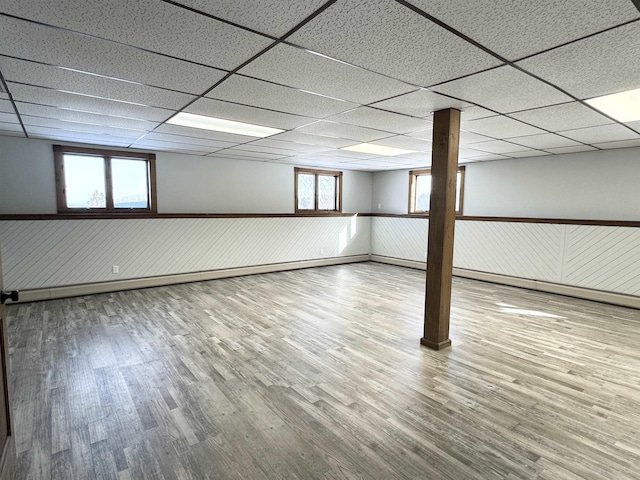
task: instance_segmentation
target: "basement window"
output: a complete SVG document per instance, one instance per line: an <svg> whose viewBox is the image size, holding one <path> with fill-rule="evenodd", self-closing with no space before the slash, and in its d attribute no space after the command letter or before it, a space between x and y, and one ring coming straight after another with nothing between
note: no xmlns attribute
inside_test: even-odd
<svg viewBox="0 0 640 480"><path fill-rule="evenodd" d="M296 213L318 213L341 212L342 208L342 171L313 170L300 168L295 168L295 209Z"/></svg>
<svg viewBox="0 0 640 480"><path fill-rule="evenodd" d="M58 213L110 214L117 213L157 213L155 189L155 154L150 154L114 151L54 145L54 154Z"/></svg>
<svg viewBox="0 0 640 480"><path fill-rule="evenodd" d="M423 170L409 171L410 178L409 193L409 213L428 213L430 206L431 184L431 169L425 169ZM455 211L456 215L462 215L464 187L464 177L465 167L459 167L457 172L456 199Z"/></svg>

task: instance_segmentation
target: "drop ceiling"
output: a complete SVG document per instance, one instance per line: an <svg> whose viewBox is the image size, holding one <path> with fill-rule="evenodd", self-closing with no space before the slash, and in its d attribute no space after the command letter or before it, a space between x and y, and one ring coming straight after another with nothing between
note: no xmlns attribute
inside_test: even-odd
<svg viewBox="0 0 640 480"><path fill-rule="evenodd" d="M640 146L640 122L621 123L596 111L585 100L640 87L640 13L632 0L549 0L542 2L519 0L351 0L312 1L252 0L109 0L7 0L0 8L0 135L206 156L213 161L220 158L372 171L421 167L430 165L433 111L451 107L462 110L460 163ZM178 111L283 129L282 133L263 139L167 124ZM414 151L408 154L390 157L341 150L363 142Z"/></svg>

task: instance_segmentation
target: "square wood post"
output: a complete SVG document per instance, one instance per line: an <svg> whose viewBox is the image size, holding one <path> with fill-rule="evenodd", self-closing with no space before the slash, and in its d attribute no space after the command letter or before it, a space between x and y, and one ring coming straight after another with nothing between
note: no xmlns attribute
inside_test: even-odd
<svg viewBox="0 0 640 480"><path fill-rule="evenodd" d="M460 110L446 109L434 113L433 146L431 172L431 189L429 219L424 335L420 343L432 349L439 350L450 346L449 331L449 323L451 300L456 193L460 123Z"/></svg>

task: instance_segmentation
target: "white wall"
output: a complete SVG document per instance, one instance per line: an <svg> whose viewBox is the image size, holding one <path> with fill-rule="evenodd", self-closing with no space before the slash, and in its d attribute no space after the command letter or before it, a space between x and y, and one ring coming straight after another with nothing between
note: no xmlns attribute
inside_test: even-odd
<svg viewBox="0 0 640 480"><path fill-rule="evenodd" d="M464 203L464 216L489 216L640 221L640 148L598 151L466 164ZM374 173L373 183L372 211L376 213L407 214L409 170ZM381 209L376 208L381 203Z"/></svg>
<svg viewBox="0 0 640 480"><path fill-rule="evenodd" d="M215 159L192 155L157 152L156 157L158 208L159 213L294 213L294 166L273 163ZM0 136L0 214L56 214L55 178L52 146L54 142L49 141ZM372 188L372 174L367 172L343 171L343 213L366 213L370 211Z"/></svg>

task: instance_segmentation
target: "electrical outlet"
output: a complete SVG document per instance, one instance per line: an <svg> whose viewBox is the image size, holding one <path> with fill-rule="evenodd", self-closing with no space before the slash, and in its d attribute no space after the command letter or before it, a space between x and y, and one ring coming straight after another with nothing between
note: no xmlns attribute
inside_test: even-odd
<svg viewBox="0 0 640 480"><path fill-rule="evenodd" d="M119 266L117 265L113 265L112 268L112 273L114 274L118 274L119 272Z"/></svg>
<svg viewBox="0 0 640 480"><path fill-rule="evenodd" d="M382 207L381 203L378 203L377 208L380 209L381 209L381 205Z"/></svg>

